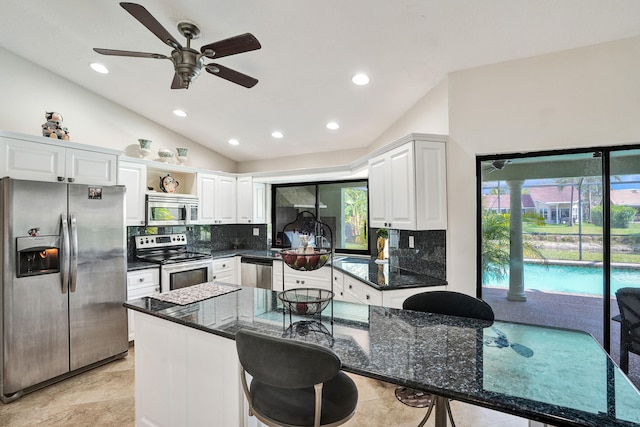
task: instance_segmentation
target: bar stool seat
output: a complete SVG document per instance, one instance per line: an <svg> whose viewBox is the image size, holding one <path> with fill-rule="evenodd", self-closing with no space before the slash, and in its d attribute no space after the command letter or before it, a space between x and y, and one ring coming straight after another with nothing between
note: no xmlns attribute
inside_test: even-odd
<svg viewBox="0 0 640 427"><path fill-rule="evenodd" d="M314 344L265 335L244 329L236 332L236 345L241 367L241 378L245 395L249 403L249 413L268 426L300 427L305 426L338 426L349 420L355 413L358 396L358 391L354 381L341 371L341 362L338 356L330 349ZM247 383L246 373L252 376L250 387Z"/></svg>

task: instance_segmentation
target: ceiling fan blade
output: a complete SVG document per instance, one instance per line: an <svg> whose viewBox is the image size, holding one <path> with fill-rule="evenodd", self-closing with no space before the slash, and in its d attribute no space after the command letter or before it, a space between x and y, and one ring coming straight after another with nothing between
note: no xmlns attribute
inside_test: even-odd
<svg viewBox="0 0 640 427"><path fill-rule="evenodd" d="M219 58L249 51L260 49L261 45L257 39L250 33L247 33L215 42L201 47L200 51L204 54L206 50L214 50L214 55L206 55L210 58Z"/></svg>
<svg viewBox="0 0 640 427"><path fill-rule="evenodd" d="M180 77L176 72L174 75L174 77L171 85L171 89L182 89L185 87L182 85L182 81Z"/></svg>
<svg viewBox="0 0 640 427"><path fill-rule="evenodd" d="M98 53L104 55L122 56L133 57L151 58L158 59L171 59L165 55L154 53L138 52L132 51L128 51L108 49L94 48L93 50Z"/></svg>
<svg viewBox="0 0 640 427"><path fill-rule="evenodd" d="M258 83L257 79L218 64L207 64L205 67L206 71L212 74L227 80L245 87L250 88L254 86Z"/></svg>
<svg viewBox="0 0 640 427"><path fill-rule="evenodd" d="M166 44L176 49L182 49L182 46L144 7L138 4L134 3L121 2L120 5L161 40Z"/></svg>

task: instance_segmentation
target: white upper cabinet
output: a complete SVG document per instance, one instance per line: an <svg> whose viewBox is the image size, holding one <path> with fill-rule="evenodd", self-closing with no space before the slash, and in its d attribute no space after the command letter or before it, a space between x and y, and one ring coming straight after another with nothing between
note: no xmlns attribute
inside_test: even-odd
<svg viewBox="0 0 640 427"><path fill-rule="evenodd" d="M416 169L415 167L417 227L418 230L443 230L447 228L446 158L444 142L416 141L415 148Z"/></svg>
<svg viewBox="0 0 640 427"><path fill-rule="evenodd" d="M446 164L444 140L436 141L413 140L369 160L369 184L370 226L376 228L387 228L411 230L446 229L447 224L446 197Z"/></svg>
<svg viewBox="0 0 640 427"><path fill-rule="evenodd" d="M126 214L125 217L127 226L139 226L145 224L145 200L147 173L147 169L145 164L124 161L120 161L118 167L118 184L125 186L127 190L125 197Z"/></svg>
<svg viewBox="0 0 640 427"><path fill-rule="evenodd" d="M262 183L257 183L253 182L253 223L258 224L267 224L267 205L266 184Z"/></svg>
<svg viewBox="0 0 640 427"><path fill-rule="evenodd" d="M237 178L237 223L244 224L266 224L266 184L254 182L252 177L248 176L243 176Z"/></svg>
<svg viewBox="0 0 640 427"><path fill-rule="evenodd" d="M253 223L254 218L253 205L253 180L251 176L244 176L242 177L238 177L237 182L237 223L247 224L248 223Z"/></svg>
<svg viewBox="0 0 640 427"><path fill-rule="evenodd" d="M112 150L104 150L91 147L87 149L70 147L70 145L81 146L65 141L51 140L43 137L15 134L10 132L0 131L0 148L2 155L0 167L0 176L7 176L18 179L60 182L70 182L95 185L115 185L117 177L117 154Z"/></svg>
<svg viewBox="0 0 640 427"><path fill-rule="evenodd" d="M201 224L231 224L236 222L236 178L232 176L227 176L198 173L197 180L197 191L200 201L199 218L198 222Z"/></svg>

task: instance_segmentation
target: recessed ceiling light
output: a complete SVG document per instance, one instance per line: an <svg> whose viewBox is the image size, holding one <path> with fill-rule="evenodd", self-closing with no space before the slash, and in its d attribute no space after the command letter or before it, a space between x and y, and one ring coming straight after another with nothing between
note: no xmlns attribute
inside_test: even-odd
<svg viewBox="0 0 640 427"><path fill-rule="evenodd" d="M187 115L188 114L184 111L179 109L174 109L173 112L173 114L179 117L186 117Z"/></svg>
<svg viewBox="0 0 640 427"><path fill-rule="evenodd" d="M326 124L326 127L331 130L336 130L340 127L338 123L334 122L330 122Z"/></svg>
<svg viewBox="0 0 640 427"><path fill-rule="evenodd" d="M283 133L278 131L275 131L271 133L272 137L280 139L284 137Z"/></svg>
<svg viewBox="0 0 640 427"><path fill-rule="evenodd" d="M238 140L236 139L231 139L227 142L232 145L236 145L236 146L240 144Z"/></svg>
<svg viewBox="0 0 640 427"><path fill-rule="evenodd" d="M109 71L104 65L97 63L90 63L90 67L95 71L102 74L107 74L110 72Z"/></svg>
<svg viewBox="0 0 640 427"><path fill-rule="evenodd" d="M361 85L360 86L368 84L370 81L370 79L366 74L360 73L356 74L352 77L352 82L357 85Z"/></svg>

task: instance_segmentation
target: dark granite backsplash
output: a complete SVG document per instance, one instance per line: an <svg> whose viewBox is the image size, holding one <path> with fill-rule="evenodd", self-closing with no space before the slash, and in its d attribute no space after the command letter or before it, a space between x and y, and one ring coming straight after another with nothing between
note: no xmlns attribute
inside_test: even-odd
<svg viewBox="0 0 640 427"><path fill-rule="evenodd" d="M267 249L267 226L264 224L233 224L229 225L201 225L179 226L147 227L127 227L128 239L128 257L132 259L135 255L135 236L144 235L186 233L188 241L188 250L198 252L215 250L240 249L251 249L262 250ZM258 236L253 235L253 229L258 229Z"/></svg>
<svg viewBox="0 0 640 427"><path fill-rule="evenodd" d="M201 225L179 226L149 227L128 227L128 258L135 258L135 248L134 237L140 235L186 233L188 238L188 250L198 252L204 252L234 249L241 249L264 250L268 248L267 224L233 224L229 225ZM446 230L414 231L395 230L391 229L389 233L389 261L391 266L441 279L446 280ZM414 236L414 248L408 249L409 236ZM376 255L375 240L372 244L372 255ZM252 231L257 228L259 236L254 236ZM371 229L370 236L376 236L375 229Z"/></svg>
<svg viewBox="0 0 640 427"><path fill-rule="evenodd" d="M446 280L446 230L413 231L397 230L389 230L389 261L391 266L398 267L402 269ZM409 236L414 236L414 248L409 249ZM371 235L375 236L375 230Z"/></svg>

